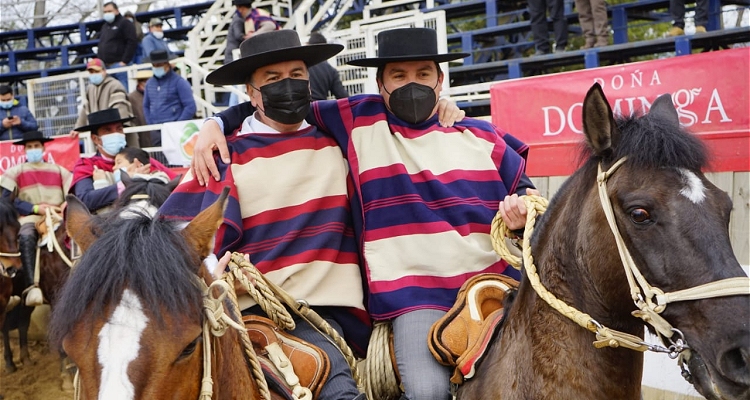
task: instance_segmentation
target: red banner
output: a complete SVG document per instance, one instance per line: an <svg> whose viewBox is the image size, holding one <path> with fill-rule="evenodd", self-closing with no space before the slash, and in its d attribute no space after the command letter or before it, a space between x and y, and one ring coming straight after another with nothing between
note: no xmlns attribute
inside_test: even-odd
<svg viewBox="0 0 750 400"><path fill-rule="evenodd" d="M71 171L76 162L80 157L79 138L72 138L65 136L60 136L49 142L45 143L44 159L57 164ZM13 145L11 141L2 141L0 144L0 174L11 167L26 161L23 145Z"/></svg>
<svg viewBox="0 0 750 400"><path fill-rule="evenodd" d="M499 82L491 87L492 122L527 143L531 147L527 172L529 176L570 175L576 168L577 145L583 139L581 117L582 102L587 91L596 81L602 86L615 113L621 115L647 112L655 99L666 92L671 94L683 126L703 139L711 151L711 171L750 171L750 48L740 48L678 57Z"/></svg>

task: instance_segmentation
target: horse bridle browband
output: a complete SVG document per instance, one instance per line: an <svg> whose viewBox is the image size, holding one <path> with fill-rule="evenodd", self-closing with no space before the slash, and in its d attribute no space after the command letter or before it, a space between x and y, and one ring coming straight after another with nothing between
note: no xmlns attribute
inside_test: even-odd
<svg viewBox="0 0 750 400"><path fill-rule="evenodd" d="M4 277L11 278L14 276L10 276L7 272L7 268L5 264L0 259L0 275ZM21 255L20 252L10 253L4 252L0 252L0 257L13 258L20 258Z"/></svg>

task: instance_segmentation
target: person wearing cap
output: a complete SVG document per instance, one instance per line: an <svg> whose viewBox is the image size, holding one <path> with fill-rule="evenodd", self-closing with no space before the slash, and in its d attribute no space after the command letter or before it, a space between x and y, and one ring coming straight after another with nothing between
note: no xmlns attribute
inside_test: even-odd
<svg viewBox="0 0 750 400"><path fill-rule="evenodd" d="M115 157L126 145L124 130L124 123L131 120L130 116L122 117L117 109L107 109L88 114L88 125L77 127L76 131L90 131L92 141L98 150L94 156L79 158L73 169L73 177L70 192L80 199L88 208L91 212L100 213L108 210L120 194L125 188L123 183L115 179L113 172ZM157 161L152 159L150 165L152 171L158 170L163 171L172 179L177 175ZM106 179L110 185L98 189L94 189L94 180Z"/></svg>
<svg viewBox="0 0 750 400"><path fill-rule="evenodd" d="M21 140L12 143L24 147L26 162L14 166L5 171L0 177L0 186L3 198L13 198L13 203L20 216L21 228L19 232L19 244L26 288L25 305L32 307L43 304L43 297L40 289L34 285L34 274L36 266L36 252L38 235L35 224L44 219L48 210L60 215L62 206L65 201L65 196L71 184L72 174L66 169L53 163L44 161L44 148L46 143L52 141L41 132L36 130L24 132Z"/></svg>
<svg viewBox="0 0 750 400"><path fill-rule="evenodd" d="M329 98L329 93L337 99L344 98L350 96L341 81L338 71L328 61L314 65L309 69L312 97L313 100L325 100ZM308 44L322 44L327 43L325 36L318 32L313 32L308 40Z"/></svg>
<svg viewBox="0 0 750 400"><path fill-rule="evenodd" d="M100 30L97 57L103 61L108 68L114 68L126 66L132 64L137 49L138 43L137 35L134 25L120 14L117 4L113 2L107 2L102 5L103 18L105 22ZM119 72L113 76L125 87L128 85L126 72Z"/></svg>
<svg viewBox="0 0 750 400"><path fill-rule="evenodd" d="M131 122L132 126L139 126L146 125L146 122L143 110L143 102L146 82L154 75L150 69L148 70L140 70L136 71L134 78L136 85L135 89L128 94L128 99L131 104L134 118ZM140 147L150 147L150 136L145 134L139 136Z"/></svg>
<svg viewBox="0 0 750 400"><path fill-rule="evenodd" d="M536 192L524 171L528 146L486 121L468 118L451 127L441 126L437 114L439 97L444 76L439 63L466 57L466 53L438 54L436 31L425 28L406 28L383 31L378 34L378 58L351 60L350 65L375 68L380 95L360 95L341 100L313 102L310 114L318 128L332 135L345 153L354 183L353 214L367 280L368 310L373 320L392 322L395 355L405 399L450 399L451 369L438 363L429 351L427 340L429 328L453 306L460 286L468 279L481 273L504 273L518 279L520 275L493 251L490 235L491 222L498 211L511 230L524 227L526 211L518 196ZM222 155L223 137L209 130L218 124L205 123L192 159L204 159L207 148L216 146ZM243 113L241 105L219 113L224 127L237 126Z"/></svg>
<svg viewBox="0 0 750 400"><path fill-rule="evenodd" d="M304 121L310 107L308 68L333 56L343 49L342 45L326 44L302 46L296 31L280 30L251 37L241 44L241 58L210 73L206 79L208 83L224 85L245 84L251 101L258 111L245 118L229 139L231 163L219 165L222 177L221 182L212 182L204 189L189 173L158 211L163 218L188 221L220 195L225 186L231 189L224 222L216 233L215 256L234 251L246 253L253 264L269 279L296 299L304 300L339 332L356 352L363 355L370 331L369 320L363 302L362 282L356 240L353 234L348 185L348 170L341 150L333 139ZM327 353L331 363L331 373L320 394L320 399L364 399L341 352L324 336L306 322L295 317L296 328L289 333L318 346ZM260 308L246 294L239 299L244 313L260 313Z"/></svg>
<svg viewBox="0 0 750 400"><path fill-rule="evenodd" d="M11 87L7 85L0 85L0 140L14 140L22 137L22 133L26 131L33 131L38 129L38 124L32 113L27 107L20 104L14 97L13 91Z"/></svg>
<svg viewBox="0 0 750 400"><path fill-rule="evenodd" d="M148 80L145 87L143 106L144 114L147 124L159 124L167 122L180 121L193 119L197 109L191 86L186 79L175 73L170 62L172 58L166 50L154 50L149 55L149 61L152 65L153 77ZM153 131L151 135L151 146L161 146L161 136L160 131Z"/></svg>
<svg viewBox="0 0 750 400"><path fill-rule="evenodd" d="M271 14L262 9L252 7L253 0L233 0L232 4L236 9L233 15L227 35L226 43L224 64L229 64L233 59L233 51L239 48L241 42L255 34L259 34L269 32L280 29L279 25L273 18Z"/></svg>
<svg viewBox="0 0 750 400"><path fill-rule="evenodd" d="M168 47L167 43L164 39L163 26L163 22L161 18L152 18L149 23L149 32L143 39L141 45L142 45L143 53L146 57L150 57L151 53L156 50L161 50L166 51L169 56L173 58L173 53Z"/></svg>
<svg viewBox="0 0 750 400"><path fill-rule="evenodd" d="M101 59L93 58L86 65L89 83L86 87L85 96L83 100L83 106L80 111L75 126L84 126L88 124L87 116L92 113L112 108L116 108L120 114L128 118L132 116L132 108L127 96L126 89L118 80L107 74L104 62ZM132 145L137 145L137 136L133 135L130 139ZM69 132L73 135L77 135L76 128Z"/></svg>

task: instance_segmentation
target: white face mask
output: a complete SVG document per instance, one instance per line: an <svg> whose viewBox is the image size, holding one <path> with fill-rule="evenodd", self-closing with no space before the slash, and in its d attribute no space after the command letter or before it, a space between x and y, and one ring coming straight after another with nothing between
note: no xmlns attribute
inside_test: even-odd
<svg viewBox="0 0 750 400"><path fill-rule="evenodd" d="M112 23L115 19L115 14L111 12L105 12L103 15L103 19L108 23Z"/></svg>
<svg viewBox="0 0 750 400"><path fill-rule="evenodd" d="M164 37L164 33L161 31L155 31L151 33L155 38L160 39L162 39Z"/></svg>

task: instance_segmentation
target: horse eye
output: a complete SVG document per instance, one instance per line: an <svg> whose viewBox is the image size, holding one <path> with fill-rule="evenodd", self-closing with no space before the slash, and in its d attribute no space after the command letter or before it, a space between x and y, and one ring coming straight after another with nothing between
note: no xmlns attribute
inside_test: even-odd
<svg viewBox="0 0 750 400"><path fill-rule="evenodd" d="M193 354L194 353L198 343L202 338L201 334L199 336L186 346L183 350L179 356L177 360L181 360L186 358Z"/></svg>
<svg viewBox="0 0 750 400"><path fill-rule="evenodd" d="M637 224L646 224L651 222L651 216L648 211L642 208L637 208L630 211L630 217L633 222Z"/></svg>

